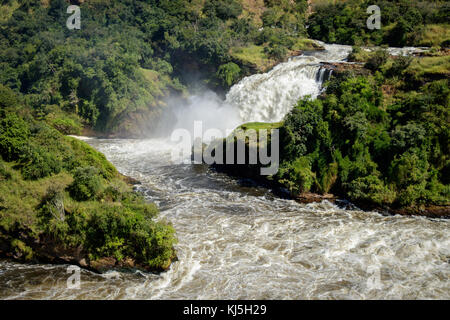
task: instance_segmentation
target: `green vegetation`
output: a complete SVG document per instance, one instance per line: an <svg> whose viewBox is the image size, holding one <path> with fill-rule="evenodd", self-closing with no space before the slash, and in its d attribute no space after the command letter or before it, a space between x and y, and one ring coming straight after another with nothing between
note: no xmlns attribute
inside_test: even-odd
<svg viewBox="0 0 450 320"><path fill-rule="evenodd" d="M294 194L309 192L325 193L332 192L360 203L398 207L429 205L450 205L450 187L448 178L450 146L449 113L450 91L448 87L448 67L445 74L435 71L429 59L447 61L448 56L425 58L389 57L386 53L379 51L367 55L366 66L374 73L368 77L355 76L350 73L343 73L329 82L325 95L314 101L303 99L286 118L280 132L282 145L280 171L275 178ZM442 68L442 62L435 63Z"/></svg>
<svg viewBox="0 0 450 320"><path fill-rule="evenodd" d="M248 65L253 66L256 70L263 71L267 70L272 65L274 61L267 56L262 45L258 46L259 45L250 45L245 47L235 47L231 49L231 55L233 59L243 65Z"/></svg>
<svg viewBox="0 0 450 320"><path fill-rule="evenodd" d="M307 0L285 1L260 1L259 10L252 1L236 0L187 0L114 1L102 0L73 2L80 5L82 14L82 30L67 30L66 25L68 0L33 1L19 0L5 0L1 2L0 31L0 83L23 95L29 106L47 120L48 124L64 133L79 133L83 127L89 127L98 132L122 136L138 136L153 129L161 114L168 96L183 96L193 83L192 78L213 89L224 90L255 69L263 70L286 58L295 47L310 46L305 39L306 33L304 26L307 6Z"/></svg>
<svg viewBox="0 0 450 320"><path fill-rule="evenodd" d="M123 261L133 261L132 266L154 271L167 269L175 255L173 248L175 241L173 228L161 222L153 221L158 212L154 205L146 203L143 197L133 192L131 187L125 183L113 165L108 162L104 156L83 142L73 138L65 136L47 124L46 119L40 121L31 108L24 104L25 99L10 89L0 84L0 255L28 261L43 261L79 263L83 258L87 266L94 268L96 261L106 258L113 258L117 266L126 266Z"/></svg>
<svg viewBox="0 0 450 320"><path fill-rule="evenodd" d="M364 0L336 1L314 1L313 14L308 18L308 0L128 0L120 1L98 0L79 1L51 0L43 1L1 0L0 9L0 255L22 260L77 263L100 271L103 267L137 267L149 270L165 270L174 258L174 229L163 222L156 221L157 208L136 194L104 156L83 142L64 135L81 133L86 130L121 136L136 136L152 130L162 113L168 96L182 97L199 83L217 91L225 90L248 74L266 70L299 50L319 49L307 36L325 41L349 44L432 45L430 56L419 58L390 57L383 50L368 52L355 47L351 60L363 62L369 76L364 77L349 73L340 73L328 83L326 94L316 101L301 100L281 124L252 123L243 125L243 129L280 129L282 143L280 172L269 179L296 194L305 192L334 193L358 202L402 207L449 203L449 56L448 3L443 1L377 1L382 10L382 29L371 31L365 27L367 6L374 3ZM82 17L82 30L66 29L67 5L80 2ZM260 172L254 164L247 173Z"/></svg>
<svg viewBox="0 0 450 320"><path fill-rule="evenodd" d="M441 78L450 77L450 55L445 56L427 57L418 59L414 59L409 68L405 71L415 77L415 78L428 77L432 78L435 77Z"/></svg>
<svg viewBox="0 0 450 320"><path fill-rule="evenodd" d="M245 131L246 130L260 130L264 129L267 130L276 129L282 126L283 123L282 122L274 123L267 123L257 122L253 122L251 123L247 123L240 126L241 129Z"/></svg>
<svg viewBox="0 0 450 320"><path fill-rule="evenodd" d="M448 46L450 39L448 20L450 9L448 1L424 0L397 0L393 1L381 0L376 1L362 0L350 0L348 1L323 1L314 5L314 12L309 18L309 27L308 31L311 38L320 40L330 43L336 43L354 45L375 45L388 44L392 46L402 47L406 45L417 46ZM369 15L365 12L370 5L378 5L381 11L381 30L370 30L365 26Z"/></svg>
<svg viewBox="0 0 450 320"><path fill-rule="evenodd" d="M360 75L362 70L336 71L334 76L327 84L326 92L314 101L307 98L301 99L292 111L287 115L282 123L253 123L242 125L242 130L280 128L280 165L278 173L263 180L285 188L294 196L303 195L310 192L324 195L330 193L368 207L409 208L419 208L450 205L450 182L449 178L450 158L450 107L450 91L448 85L448 56L438 53L432 57L392 57L383 50L367 52L355 47L351 57L364 63L366 77ZM259 165L226 165L217 167L239 176L247 176L261 180Z"/></svg>

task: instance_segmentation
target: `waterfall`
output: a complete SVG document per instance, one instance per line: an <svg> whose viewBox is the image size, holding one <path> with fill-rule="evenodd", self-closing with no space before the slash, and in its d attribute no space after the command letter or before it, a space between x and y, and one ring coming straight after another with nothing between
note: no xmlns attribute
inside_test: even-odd
<svg viewBox="0 0 450 320"><path fill-rule="evenodd" d="M203 130L214 128L222 131L233 130L242 123L251 122L280 122L284 117L294 106L300 98L308 96L314 100L321 92L324 82L330 78L331 71L324 67L322 62L331 62L342 61L347 57L351 50L350 46L324 44L319 42L326 50L307 52L300 56L294 57L288 61L277 65L270 72L245 77L231 88L224 101L212 92L204 92L190 97L184 105L177 102L169 103L171 114L166 118L161 119L160 126L164 128L162 135L169 134L176 128L186 129L190 132L194 131L193 125L195 121L201 121L203 125Z"/></svg>
<svg viewBox="0 0 450 320"><path fill-rule="evenodd" d="M329 80L331 76L333 70L328 68L320 67L317 73L316 80L321 87L325 81Z"/></svg>
<svg viewBox="0 0 450 320"><path fill-rule="evenodd" d="M329 45L321 43L325 47L325 51L312 52L290 59L289 61L278 65L270 71L266 73L253 75L245 78L231 88L226 97L226 103L239 109L240 117L243 122L277 122L282 120L285 115L289 112L300 98L308 96L312 99L316 98L320 93L324 81L328 80L331 75L331 71L321 67L321 62L341 61L347 57L351 50L351 46L335 45Z"/></svg>
<svg viewBox="0 0 450 320"><path fill-rule="evenodd" d="M232 87L226 97L226 102L239 108L240 117L243 122L249 122L253 121L262 122L274 122L281 121L284 115L288 113L300 97L309 96L315 99L320 92L321 83L316 80L319 73L320 67L314 57L303 57L279 65L269 72L264 74L257 74L243 79L239 83Z"/></svg>

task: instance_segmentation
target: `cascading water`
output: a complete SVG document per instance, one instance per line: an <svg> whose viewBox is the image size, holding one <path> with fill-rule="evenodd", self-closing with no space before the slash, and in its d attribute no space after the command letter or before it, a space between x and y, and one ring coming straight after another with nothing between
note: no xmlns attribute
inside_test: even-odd
<svg viewBox="0 0 450 320"><path fill-rule="evenodd" d="M231 88L226 97L226 103L239 107L241 122L278 122L287 114L301 97L309 96L313 99L317 97L321 90L323 82L329 78L329 71L325 68L321 67L320 62L325 61L329 62L340 61L346 58L351 50L351 46L321 44L325 47L324 51L313 52L308 55L304 55L290 59L289 61L278 65L267 73L262 74L258 74L245 78Z"/></svg>
<svg viewBox="0 0 450 320"><path fill-rule="evenodd" d="M450 299L450 225L448 220L430 219L419 217L383 216L377 213L339 208L328 202L307 205L276 197L267 189L244 185L224 175L213 172L204 166L171 164L172 145L165 139L133 140L112 140L86 139L90 144L105 154L121 172L142 181L139 189L149 201L157 203L161 211L161 218L169 221L174 225L179 242L176 248L179 259L168 271L159 275L139 272L123 273L113 272L101 275L84 270L81 274L81 288L77 290L66 289L67 266L31 265L0 261L0 299L349 299ZM321 61L344 60L351 48L343 46L325 45L326 51L292 59L265 74L248 77L232 88L225 103L213 95L208 94L191 98L189 106L181 112L176 126L189 126L192 120L205 120L207 126L226 127L246 121L278 121L288 112L299 97L308 94L317 95L323 80L327 78L326 71L319 66Z"/></svg>

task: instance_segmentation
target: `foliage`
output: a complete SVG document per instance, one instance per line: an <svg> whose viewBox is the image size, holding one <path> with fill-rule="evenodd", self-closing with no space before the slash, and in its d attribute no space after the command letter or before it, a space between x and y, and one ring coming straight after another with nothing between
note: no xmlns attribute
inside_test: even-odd
<svg viewBox="0 0 450 320"><path fill-rule="evenodd" d="M426 204L450 204L449 181L445 176L448 172L450 131L449 126L450 113L448 108L450 96L447 79L429 81L426 85L414 90L410 89L411 84L404 80L410 76L406 71L413 59L404 57L393 59L381 52L373 53L367 64L376 73L367 77L344 74L331 79L324 96L314 101L307 98L300 100L298 104L286 117L280 131L280 169L274 179L294 193L311 192L325 193L329 191L360 203L399 206L403 207ZM380 87L392 82L393 77L398 78L397 93L386 101Z"/></svg>
<svg viewBox="0 0 450 320"><path fill-rule="evenodd" d="M377 50L374 54L370 56L365 65L365 68L370 69L368 70L375 71L380 70L380 67L384 65L387 62L389 54L386 51L381 49L382 50Z"/></svg>
<svg viewBox="0 0 450 320"><path fill-rule="evenodd" d="M219 67L217 74L218 78L222 81L224 85L228 86L232 86L231 85L238 80L241 70L238 65L232 62L230 62Z"/></svg>
<svg viewBox="0 0 450 320"><path fill-rule="evenodd" d="M353 45L371 44L376 45L386 44L399 47L407 45L442 45L448 38L448 19L450 7L446 1L397 0L393 1L381 0L376 2L365 0L353 0L347 1L331 2L316 6L313 14L309 19L309 27L308 31L311 38L331 43L337 43ZM369 17L366 11L369 6L375 4L381 9L381 30L369 30L366 26L366 22Z"/></svg>
<svg viewBox="0 0 450 320"><path fill-rule="evenodd" d="M93 261L106 257L112 257L120 262L126 259L131 259L154 270L166 269L174 256L173 246L175 242L173 227L152 220L157 214L157 208L153 205L144 203L143 199L130 192L124 192L122 196L122 201L102 202L88 202L78 203L65 198L65 210L63 218L54 214L53 206L55 195L51 194L44 199L39 215L39 224L46 234L50 235L55 241L64 243L73 247L82 246Z"/></svg>
<svg viewBox="0 0 450 320"><path fill-rule="evenodd" d="M285 1L266 1L267 10L276 13L272 22L264 18L264 31L258 31L259 25L250 17L243 14L244 1L230 0L193 2L183 0L167 1L109 1L103 0L80 2L82 14L82 30L68 30L65 25L67 1L52 0L45 2L13 1L2 6L0 42L0 83L25 95L25 99L37 114L47 118L47 123L63 133L70 134L80 134L82 124L98 131L123 135L139 135L138 127L152 128L152 123L156 123L164 105L163 100L170 94L182 94L186 86L192 85L192 75L214 89L228 87L242 75L248 74L250 70L238 71L238 65L243 61L230 54L231 48L253 46L270 47L267 52L272 59L283 60L298 38L304 38L306 33L304 27L306 7L306 1L297 1L293 4ZM264 53L263 61L267 62L268 58ZM0 96L4 96L2 88Z"/></svg>
<svg viewBox="0 0 450 320"><path fill-rule="evenodd" d="M70 192L72 198L79 201L93 200L99 192L101 188L101 181L98 174L98 170L94 167L81 167L76 169L73 176L74 180L72 184L69 188Z"/></svg>
<svg viewBox="0 0 450 320"><path fill-rule="evenodd" d="M92 261L107 257L113 257L119 262L129 258L149 270L162 270L167 268L175 254L173 247L175 240L173 228L163 222L155 221L158 211L155 205L147 203L143 197L133 192L130 186L125 183L113 165L106 160L105 156L80 140L64 136L57 130L47 124L49 118L33 112L29 106L21 104L22 98L19 94L12 101L9 94L0 94L0 101L10 101L1 109L0 132L0 241L1 251L18 259L37 261L48 258L48 250L59 248L70 251L82 247L85 255Z"/></svg>

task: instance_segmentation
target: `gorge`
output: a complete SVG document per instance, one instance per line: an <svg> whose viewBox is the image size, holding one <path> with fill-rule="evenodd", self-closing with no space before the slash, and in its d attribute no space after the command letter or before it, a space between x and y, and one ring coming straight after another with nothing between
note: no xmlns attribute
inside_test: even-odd
<svg viewBox="0 0 450 320"><path fill-rule="evenodd" d="M203 165L171 164L171 153L176 146L166 137L150 139L107 139L81 138L101 152L124 174L140 181L136 188L161 209L160 219L168 221L174 226L178 240L176 247L178 258L167 272L159 274L144 273L140 271L123 273L115 271L99 275L82 269L80 290L66 290L66 266L21 264L8 261L0 261L0 298L7 299L291 299L449 299L450 234L449 220L413 216L396 216L361 210L349 203L338 206L327 201L305 204L280 197L246 179L234 179ZM183 127L189 130L193 120L204 120L207 127L229 129L246 122L276 122L282 120L299 98L309 96L314 99L318 96L327 77L320 62L338 62L346 59L351 50L350 46L324 44L326 51L309 52L277 66L269 72L244 78L230 89L225 101L211 94L192 97L189 105L178 111L178 121L173 123L174 128ZM216 115L212 118L205 110L205 104Z"/></svg>

